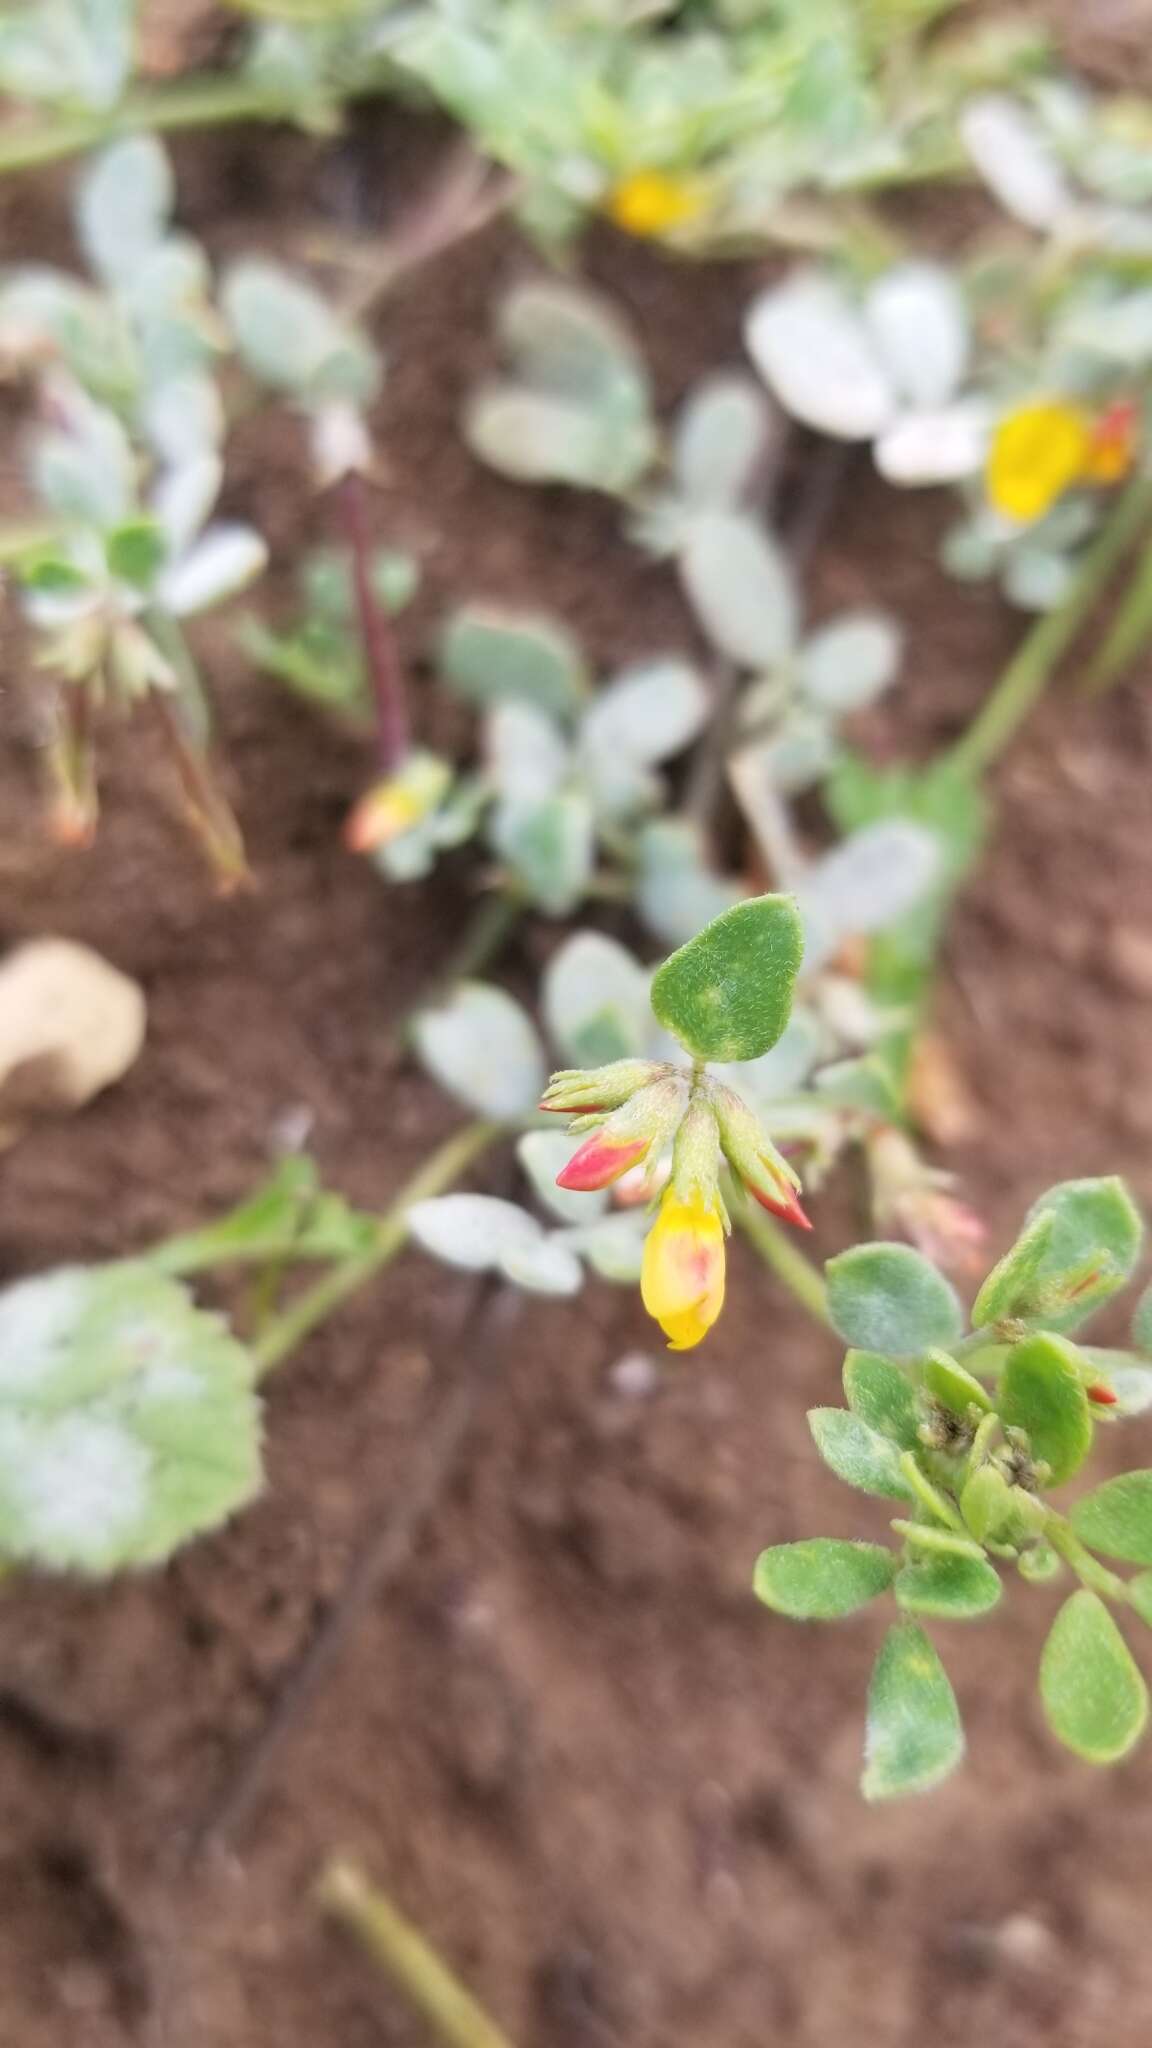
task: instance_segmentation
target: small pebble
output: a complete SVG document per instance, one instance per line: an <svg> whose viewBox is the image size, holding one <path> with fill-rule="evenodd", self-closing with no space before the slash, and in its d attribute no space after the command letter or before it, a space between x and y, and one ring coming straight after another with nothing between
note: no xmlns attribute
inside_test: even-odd
<svg viewBox="0 0 1152 2048"><path fill-rule="evenodd" d="M639 1400L649 1398L655 1393L660 1381L660 1369L651 1355L637 1350L625 1353L610 1367L607 1377L611 1390L623 1398Z"/></svg>

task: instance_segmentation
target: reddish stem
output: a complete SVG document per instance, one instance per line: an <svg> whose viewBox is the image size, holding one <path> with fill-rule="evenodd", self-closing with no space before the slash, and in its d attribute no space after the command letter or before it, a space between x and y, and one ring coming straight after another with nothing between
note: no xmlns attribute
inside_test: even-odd
<svg viewBox="0 0 1152 2048"><path fill-rule="evenodd" d="M410 737L404 676L392 623L374 585L372 570L372 539L368 505L368 487L362 474L351 470L336 484L335 495L338 516L351 563L355 601L363 654L375 707L379 766L383 777L392 776L401 765L409 749Z"/></svg>

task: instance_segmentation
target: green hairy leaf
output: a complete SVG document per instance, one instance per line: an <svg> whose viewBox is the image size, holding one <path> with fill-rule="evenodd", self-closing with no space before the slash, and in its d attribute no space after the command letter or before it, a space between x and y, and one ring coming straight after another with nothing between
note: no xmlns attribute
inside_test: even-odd
<svg viewBox="0 0 1152 2048"><path fill-rule="evenodd" d="M853 1347L895 1357L912 1357L935 1346L947 1350L963 1333L963 1316L958 1297L948 1281L910 1245L882 1242L854 1247L828 1262L825 1269L830 1317L839 1335Z"/></svg>
<svg viewBox="0 0 1152 2048"><path fill-rule="evenodd" d="M755 1594L772 1609L796 1619L831 1620L854 1612L886 1590L891 1583L897 1562L890 1550L878 1544L830 1539L814 1539L776 1546L763 1552L757 1562L754 1581Z"/></svg>
<svg viewBox="0 0 1152 2048"><path fill-rule="evenodd" d="M1093 1420L1074 1347L1056 1337L1034 1336L1011 1350L1000 1381L996 1404L1003 1423L1027 1432L1033 1456L1049 1465L1051 1485L1059 1485L1073 1476L1086 1459L1093 1440Z"/></svg>
<svg viewBox="0 0 1152 2048"><path fill-rule="evenodd" d="M1039 1684L1046 1717L1058 1739L1086 1761L1100 1765L1114 1763L1127 1754L1143 1734L1149 1713L1146 1685L1116 1624L1100 1597L1088 1590L1078 1590L1065 1603L1056 1618L1042 1653Z"/></svg>
<svg viewBox="0 0 1152 2048"><path fill-rule="evenodd" d="M1056 1218L1053 1210L1043 1210L1034 1214L1015 1243L987 1276L977 1295L972 1311L973 1327L978 1328L1008 1319L1022 1319L1036 1312L1038 1276L1055 1228Z"/></svg>
<svg viewBox="0 0 1152 2048"><path fill-rule="evenodd" d="M849 1350L843 1366L843 1385L849 1408L867 1425L903 1449L916 1450L919 1444L918 1430L920 1414L913 1385L906 1373L889 1359L875 1353Z"/></svg>
<svg viewBox="0 0 1152 2048"><path fill-rule="evenodd" d="M255 1496L261 1486L260 1411L248 1355L219 1316L198 1310L181 1284L140 1264L61 1268L10 1287L0 1297L0 1554L28 1563L95 1574L160 1562L194 1535L216 1528Z"/></svg>
<svg viewBox="0 0 1152 2048"><path fill-rule="evenodd" d="M460 983L446 1003L417 1015L412 1028L416 1049L425 1067L437 1081L475 1112L501 1120L514 1120L535 1108L547 1077L543 1050L532 1022L520 1005L502 990L484 983Z"/></svg>
<svg viewBox="0 0 1152 2048"><path fill-rule="evenodd" d="M815 1408L808 1413L809 1425L819 1453L831 1470L848 1485L866 1493L906 1501L910 1496L909 1486L900 1468L899 1453L887 1437L880 1435L854 1414L839 1408Z"/></svg>
<svg viewBox="0 0 1152 2048"><path fill-rule="evenodd" d="M925 1791L942 1781L961 1762L965 1745L959 1711L949 1679L931 1642L917 1622L905 1621L894 1624L886 1635L875 1666L869 1690L862 1791L872 1801Z"/></svg>
<svg viewBox="0 0 1152 2048"><path fill-rule="evenodd" d="M1128 1282L1137 1262L1143 1239L1143 1224L1122 1180L1112 1177L1072 1181L1058 1185L1040 1197L1029 1213L1028 1223L1046 1212L1053 1216L1052 1233L1040 1257L1035 1276L1044 1295L1044 1328L1064 1332L1076 1327Z"/></svg>
<svg viewBox="0 0 1152 2048"><path fill-rule="evenodd" d="M895 1579L894 1590L898 1604L907 1611L947 1619L965 1619L980 1616L995 1607L1002 1596L1002 1583L996 1569L985 1560L963 1555L922 1556L904 1566Z"/></svg>
<svg viewBox="0 0 1152 2048"><path fill-rule="evenodd" d="M741 1062L757 1059L778 1042L788 1021L803 948L801 924L791 897L767 895L734 905L678 950L660 967L652 983L652 1008L658 1020L698 1059Z"/></svg>
<svg viewBox="0 0 1152 2048"><path fill-rule="evenodd" d="M1152 1566L1152 1470L1139 1470L1106 1481L1074 1504L1069 1514L1075 1531L1084 1543L1102 1554L1129 1562Z"/></svg>
<svg viewBox="0 0 1152 2048"><path fill-rule="evenodd" d="M934 1350L925 1361L923 1370L925 1388L941 1405L957 1416L965 1419L973 1405L983 1412L991 1412L993 1401L982 1383L946 1353Z"/></svg>
<svg viewBox="0 0 1152 2048"><path fill-rule="evenodd" d="M555 719L572 717L580 708L588 690L588 678L581 650L568 630L550 617L472 604L456 612L447 623L439 643L437 659L442 679L463 699L481 705L511 699L526 702Z"/></svg>

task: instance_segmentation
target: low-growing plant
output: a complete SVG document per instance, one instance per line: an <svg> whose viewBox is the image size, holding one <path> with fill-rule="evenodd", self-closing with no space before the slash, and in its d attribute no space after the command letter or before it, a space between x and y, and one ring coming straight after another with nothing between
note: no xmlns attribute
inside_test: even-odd
<svg viewBox="0 0 1152 2048"><path fill-rule="evenodd" d="M41 666L53 680L47 710L54 830L63 840L84 842L94 829L97 807L96 720L105 706L123 711L147 699L160 717L180 778L186 808L223 880L234 881L245 869L240 835L210 766L210 707L181 623L229 598L265 566L266 546L251 526L211 518L223 477L224 411L214 372L224 338L206 259L198 244L172 226L173 180L167 157L155 138L140 136L114 144L93 162L75 188L75 230L97 281L90 285L42 264L8 269L0 280L0 353L33 381L41 423L32 440L28 473L44 529L9 541L13 572Z"/></svg>

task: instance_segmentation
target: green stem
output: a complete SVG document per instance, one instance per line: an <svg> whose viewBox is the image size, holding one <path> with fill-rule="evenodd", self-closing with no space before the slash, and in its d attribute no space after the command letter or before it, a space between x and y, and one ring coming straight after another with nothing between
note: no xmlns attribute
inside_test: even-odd
<svg viewBox="0 0 1152 2048"><path fill-rule="evenodd" d="M955 771L974 776L980 774L998 758L1042 696L1056 667L1090 614L1103 589L1152 514L1152 476L1140 474L1125 488L1092 546L1086 551L1073 585L1061 603L1034 625L1009 663L968 730L947 757Z"/></svg>
<svg viewBox="0 0 1152 2048"><path fill-rule="evenodd" d="M806 1311L816 1320L830 1326L826 1289L819 1271L793 1243L782 1228L769 1214L741 1199L734 1207L735 1220L763 1259Z"/></svg>
<svg viewBox="0 0 1152 2048"><path fill-rule="evenodd" d="M144 613L142 622L158 648L170 664L176 677L183 724L191 741L201 749L205 749L211 736L212 718L210 703L197 665L182 629L174 617L157 606L150 606Z"/></svg>
<svg viewBox="0 0 1152 2048"><path fill-rule="evenodd" d="M1081 686L1083 695L1092 698L1100 695L1122 678L1152 635L1152 543L1152 539L1145 544L1125 589L1118 599L1110 627L1094 654Z"/></svg>
<svg viewBox="0 0 1152 2048"><path fill-rule="evenodd" d="M498 956L526 907L523 898L510 888L492 891L481 901L458 947L451 956L438 981L447 992L458 982L478 975Z"/></svg>
<svg viewBox="0 0 1152 2048"><path fill-rule="evenodd" d="M408 1212L417 1203L445 1192L501 1132L499 1124L475 1121L452 1134L420 1167L379 1220L375 1238L368 1247L339 1262L270 1323L252 1349L258 1378L280 1364L314 1329L390 1262L406 1241Z"/></svg>
<svg viewBox="0 0 1152 2048"><path fill-rule="evenodd" d="M179 85L134 91L116 106L105 111L67 114L22 125L8 122L0 132L0 175L43 165L89 149L120 136L144 130L169 131L231 121L256 120L286 120L300 117L299 105L247 79L224 76L194 79Z"/></svg>
<svg viewBox="0 0 1152 2048"><path fill-rule="evenodd" d="M1045 1519L1044 1532L1051 1545L1070 1567L1084 1586L1113 1601L1124 1602L1129 1597L1125 1580L1099 1563L1080 1541L1064 1518L1051 1510Z"/></svg>
<svg viewBox="0 0 1152 2048"><path fill-rule="evenodd" d="M513 2048L509 2038L497 2027L420 1932L378 1888L372 1887L357 1866L340 1859L327 1865L316 1892L321 1906L354 1934L445 2048Z"/></svg>

